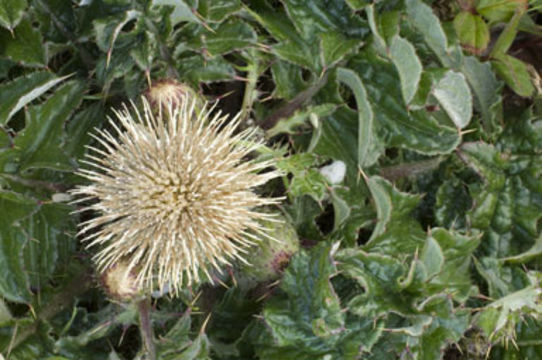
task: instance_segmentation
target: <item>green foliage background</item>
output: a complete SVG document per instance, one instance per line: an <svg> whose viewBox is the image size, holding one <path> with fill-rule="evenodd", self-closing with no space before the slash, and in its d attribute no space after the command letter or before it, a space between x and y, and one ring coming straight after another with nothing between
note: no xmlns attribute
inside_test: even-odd
<svg viewBox="0 0 542 360"><path fill-rule="evenodd" d="M485 359L542 359L541 315L542 120L539 71L542 65L525 56L531 46L539 46L542 2L485 0L456 2L411 0L368 1L360 0L198 0L0 0L0 351L6 359L143 359L135 306L108 300L92 271L89 252L78 242L76 207L67 200L66 192L82 181L73 174L92 139L88 133L104 125L111 108L143 94L150 80L173 78L188 84L227 113L242 111L247 123L260 127L269 145L259 156L274 156L287 175L263 190L287 196L282 208L302 241L302 249L294 255L279 282L235 287L233 279L224 279L227 287L206 285L186 291L180 299L155 298L152 316L159 359ZM346 165L345 179L333 183L319 170L331 161Z"/></svg>

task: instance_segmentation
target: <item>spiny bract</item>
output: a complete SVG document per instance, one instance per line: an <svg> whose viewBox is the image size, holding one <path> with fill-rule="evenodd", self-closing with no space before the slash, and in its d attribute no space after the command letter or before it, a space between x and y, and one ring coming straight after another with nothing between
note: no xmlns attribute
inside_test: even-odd
<svg viewBox="0 0 542 360"><path fill-rule="evenodd" d="M205 107L196 111L196 102L185 101L179 106L172 106L162 115L155 116L147 102L143 99L144 109L142 115L134 105L131 111L125 104L123 110L115 112L119 124L110 118L110 124L116 134L101 129L93 136L102 146L89 148L92 152L83 162L94 169L81 169L77 172L92 182L88 185L80 186L72 192L80 197L78 201L98 200L80 211L92 210L98 212L99 216L83 223L80 232L91 246L100 246L94 258L99 271L103 272L122 259L128 259L128 268L136 274L137 286L147 290L171 288L177 293L183 287L201 281L201 274L212 281L212 269L218 269L236 259L246 263L243 257L248 247L256 243L261 236L268 236L258 221L271 217L255 207L277 203L278 199L260 197L251 190L277 176L277 171L260 172L273 165L272 161L255 162L246 156L262 144L252 141L255 129L250 129L234 134L240 120L238 115L231 120Z"/></svg>

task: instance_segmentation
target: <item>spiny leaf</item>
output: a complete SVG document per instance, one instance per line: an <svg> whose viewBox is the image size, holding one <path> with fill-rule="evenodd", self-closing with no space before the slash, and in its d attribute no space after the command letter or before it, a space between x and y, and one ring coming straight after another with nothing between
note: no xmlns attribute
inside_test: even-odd
<svg viewBox="0 0 542 360"><path fill-rule="evenodd" d="M27 5L27 0L5 0L0 3L0 26L1 26L9 30L11 30L16 27L22 18Z"/></svg>
<svg viewBox="0 0 542 360"><path fill-rule="evenodd" d="M437 84L433 91L434 95L437 99L456 126L460 129L462 129L467 126L471 119L472 115L472 95L463 74L452 71L448 71L444 77Z"/></svg>
<svg viewBox="0 0 542 360"><path fill-rule="evenodd" d="M42 95L53 87L67 78L67 77L56 78L52 73L46 72L34 72L28 75L19 77L11 82L0 85L0 125L6 125L11 117L19 110L32 101Z"/></svg>
<svg viewBox="0 0 542 360"><path fill-rule="evenodd" d="M15 222L29 215L38 208L36 201L15 193L3 191L0 194L0 208L2 215L0 219L0 292L2 296L11 301L18 302L30 302L30 294L27 274L24 269L22 253L24 242L24 236L19 229L13 226Z"/></svg>
<svg viewBox="0 0 542 360"><path fill-rule="evenodd" d="M79 82L73 81L64 85L42 105L37 105L29 109L27 113L27 125L15 140L15 144L20 150L20 170L23 171L32 168L49 168L59 170L68 170L73 169L73 164L67 155L63 152L59 146L62 140L64 126L69 116L79 104L82 98L83 92L83 85Z"/></svg>
<svg viewBox="0 0 542 360"><path fill-rule="evenodd" d="M396 35L392 40L389 51L391 60L397 69L400 77L402 94L406 104L410 103L417 91L422 72L422 65L412 44L406 40Z"/></svg>
<svg viewBox="0 0 542 360"><path fill-rule="evenodd" d="M366 91L360 78L355 72L349 69L339 68L337 71L337 80L344 83L352 89L356 100L358 116L357 162L360 167L365 168L375 163L380 155L380 153L373 143L376 142L376 135L373 124L374 120L373 110L368 100Z"/></svg>
<svg viewBox="0 0 542 360"><path fill-rule="evenodd" d="M3 54L13 61L29 66L36 67L46 67L46 54L41 33L36 29L34 28L29 20L24 19L17 26L12 33L0 29L0 49L3 49Z"/></svg>

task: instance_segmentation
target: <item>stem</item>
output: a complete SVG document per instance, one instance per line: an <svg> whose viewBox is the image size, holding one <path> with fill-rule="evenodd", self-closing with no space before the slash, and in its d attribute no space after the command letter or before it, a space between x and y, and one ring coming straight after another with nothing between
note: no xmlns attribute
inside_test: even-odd
<svg viewBox="0 0 542 360"><path fill-rule="evenodd" d="M139 314L140 326L140 330L143 346L147 352L150 360L156 360L156 352L155 348L153 331L151 322L150 317L150 312L151 304L149 298L145 298L137 303L137 309Z"/></svg>
<svg viewBox="0 0 542 360"><path fill-rule="evenodd" d="M390 166L382 168L380 175L388 180L393 181L405 177L416 175L437 168L443 159L440 157L435 157L435 158L404 164Z"/></svg>
<svg viewBox="0 0 542 360"><path fill-rule="evenodd" d="M247 119L252 109L253 103L256 97L255 91L259 73L258 74L259 64L253 48L249 53L250 57L247 63L246 70L247 68L247 79L246 83L241 111L242 115L241 116L242 119Z"/></svg>

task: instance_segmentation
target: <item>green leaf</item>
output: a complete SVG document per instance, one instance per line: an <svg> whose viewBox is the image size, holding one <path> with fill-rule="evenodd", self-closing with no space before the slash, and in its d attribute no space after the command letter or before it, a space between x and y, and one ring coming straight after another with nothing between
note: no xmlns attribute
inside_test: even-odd
<svg viewBox="0 0 542 360"><path fill-rule="evenodd" d="M481 113L483 121L483 126L486 134L490 136L495 136L501 130L503 114L502 113L502 97L500 93L502 89L502 82L498 81L493 71L489 62L482 63L475 57L470 56L465 58L461 70L465 76L474 94L474 108Z"/></svg>
<svg viewBox="0 0 542 360"><path fill-rule="evenodd" d="M381 335L381 329L377 324L376 328L371 320L354 317L341 309L340 302L330 282L330 277L334 275L336 270L330 257L330 246L321 243L309 252L301 251L294 255L280 285L283 295L271 298L263 309L263 317L266 326L262 330L256 348L257 353L261 358L270 359L294 358L301 359L354 358L358 358L362 350L369 351L376 338Z"/></svg>
<svg viewBox="0 0 542 360"><path fill-rule="evenodd" d="M424 266L428 276L431 277L439 273L443 267L444 259L444 255L439 245L436 240L432 237L428 237L425 245L421 252L420 256L420 260Z"/></svg>
<svg viewBox="0 0 542 360"><path fill-rule="evenodd" d="M437 56L441 62L445 65L449 64L448 55L448 45L447 38L438 18L433 12L432 9L421 0L406 0L407 20L411 22L423 36L427 44Z"/></svg>
<svg viewBox="0 0 542 360"><path fill-rule="evenodd" d="M100 48L103 51L107 53L106 64L106 68L108 67L111 61L111 55L116 41L124 26L131 21L136 19L142 16L141 12L134 10L128 10L121 16L114 16L103 19L95 20L93 24L96 39L96 43Z"/></svg>
<svg viewBox="0 0 542 360"><path fill-rule="evenodd" d="M288 174L292 174L292 178L286 186L291 196L296 197L304 195L310 195L317 201L322 201L327 191L327 182L321 173L314 168L317 160L315 156L309 153L299 153L284 158L277 162L277 168Z"/></svg>
<svg viewBox="0 0 542 360"><path fill-rule="evenodd" d="M352 37L361 38L367 33L367 28L365 22L358 16L353 16L352 10L342 1L336 1L330 2L322 0L315 0L308 2L301 0L284 0L283 3L286 9L288 15L303 38L309 42L317 40L318 34L334 31L338 31Z"/></svg>
<svg viewBox="0 0 542 360"><path fill-rule="evenodd" d="M363 292L353 297L348 304L349 309L360 316L367 316L375 318L385 314L390 311L399 314L410 314L412 311L412 304L399 295L402 290L399 282L408 274L408 268L399 261L388 256L372 252L368 253L359 249L351 248L346 248L337 253L338 269L347 276L353 279L363 288Z"/></svg>
<svg viewBox="0 0 542 360"><path fill-rule="evenodd" d="M34 72L28 75L19 77L11 82L0 85L0 125L6 125L11 117L22 108L29 103L42 95L53 87L67 78L67 77L58 78L48 72Z"/></svg>
<svg viewBox="0 0 542 360"><path fill-rule="evenodd" d="M533 246L528 250L520 254L510 257L505 258L502 260L512 263L525 263L541 255L542 255L542 233L536 240Z"/></svg>
<svg viewBox="0 0 542 360"><path fill-rule="evenodd" d="M439 81L433 91L434 95L456 126L460 129L462 129L468 125L472 116L472 95L463 74L452 71L448 71L444 77Z"/></svg>
<svg viewBox="0 0 542 360"><path fill-rule="evenodd" d="M491 23L505 22L509 20L513 15L515 11L523 9L527 7L527 0L480 0L476 2L476 11L486 18Z"/></svg>
<svg viewBox="0 0 542 360"><path fill-rule="evenodd" d="M358 39L349 39L337 32L327 32L321 35L321 39L320 46L323 59L322 60L323 66L330 68L345 57L349 53L353 52L361 45L361 41Z"/></svg>
<svg viewBox="0 0 542 360"><path fill-rule="evenodd" d="M12 33L0 29L0 50L4 55L14 61L28 66L41 67L45 67L47 64L45 50L42 37L40 32L34 28L29 20L23 19Z"/></svg>
<svg viewBox="0 0 542 360"><path fill-rule="evenodd" d="M319 59L310 48L304 44L301 46L295 43L291 42L282 42L272 47L272 51L280 58L282 59L311 70L314 72L318 72L320 68Z"/></svg>
<svg viewBox="0 0 542 360"><path fill-rule="evenodd" d="M455 18L453 24L461 45L469 51L476 54L480 54L487 48L490 38L489 27L480 16L473 14L468 11L461 11Z"/></svg>
<svg viewBox="0 0 542 360"><path fill-rule="evenodd" d="M533 95L535 89L532 83L532 79L527 67L526 63L516 58L506 54L501 54L491 62L492 64L499 75L516 94L526 97Z"/></svg>
<svg viewBox="0 0 542 360"><path fill-rule="evenodd" d="M210 353L211 344L205 333L199 333L198 335L191 343L182 353L175 357L175 360L211 360Z"/></svg>
<svg viewBox="0 0 542 360"><path fill-rule="evenodd" d="M357 159L358 166L365 168L375 163L380 155L380 153L374 144L376 141L376 134L374 130L374 117L372 108L367 98L367 94L362 82L358 75L352 70L340 67L337 71L337 80L349 86L354 94L356 100L358 117Z"/></svg>
<svg viewBox="0 0 542 360"><path fill-rule="evenodd" d="M43 204L39 210L20 222L19 229L26 239L23 251L24 255L25 269L28 273L30 284L36 288L40 288L49 281L55 270L60 259L67 261L69 255L75 248L75 243L70 235L76 233L74 223L70 221L70 213L74 208L61 204Z"/></svg>
<svg viewBox="0 0 542 360"><path fill-rule="evenodd" d="M201 27L194 34L188 43L189 47L196 51L202 51L207 52L212 57L248 47L256 43L256 34L252 27L246 23L237 19L231 19L222 23L211 32Z"/></svg>
<svg viewBox="0 0 542 360"><path fill-rule="evenodd" d="M173 8L173 10L170 15L170 19L173 26L183 21L199 23L201 22L198 18L193 12L189 5L186 4L186 1L182 0L152 0L152 6L169 6Z"/></svg>
<svg viewBox="0 0 542 360"><path fill-rule="evenodd" d="M354 10L360 10L367 5L368 1L369 0L346 0L345 2Z"/></svg>
<svg viewBox="0 0 542 360"><path fill-rule="evenodd" d="M5 0L0 3L0 26L1 26L11 31L11 30L15 28L21 20L24 14L24 12L27 6L27 0Z"/></svg>
<svg viewBox="0 0 542 360"><path fill-rule="evenodd" d="M536 286L531 286L499 299L487 305L483 311L478 316L476 321L477 325L481 327L485 334L489 337L505 338L513 335L516 323L523 320L527 316L533 316L537 318L542 314L542 306L540 302L540 297L542 294L542 289Z"/></svg>
<svg viewBox="0 0 542 360"><path fill-rule="evenodd" d="M358 154L358 131L359 115L350 109L340 107L333 114L318 120L313 136L315 142L314 153L334 159L343 161L346 165L348 174L357 174Z"/></svg>
<svg viewBox="0 0 542 360"><path fill-rule="evenodd" d="M271 71L275 85L273 93L273 98L280 98L290 100L307 88L307 85L302 77L302 69L295 65L283 60L277 60L271 67Z"/></svg>
<svg viewBox="0 0 542 360"><path fill-rule="evenodd" d="M519 11L518 9L507 23L503 31L501 32L494 45L489 56L493 58L498 57L507 53L515 39L517 35L520 22L523 17L525 11Z"/></svg>
<svg viewBox="0 0 542 360"><path fill-rule="evenodd" d="M5 303L3 299L0 299L0 326L2 326L7 323L11 320L13 319L11 313Z"/></svg>
<svg viewBox="0 0 542 360"><path fill-rule="evenodd" d="M427 275L430 279L426 281L426 288L429 293L437 293L444 292L452 296L454 300L463 303L467 301L469 297L477 293L477 289L472 283L470 270L472 255L481 243L481 234L474 232L466 236L454 231L450 231L442 228L436 228L431 230L426 243L421 253L420 259L424 266Z"/></svg>
<svg viewBox="0 0 542 360"><path fill-rule="evenodd" d="M28 278L24 268L24 264L22 255L24 240L24 236L19 229L13 226L15 222L29 215L38 208L36 201L25 197L19 194L3 191L0 194L0 208L2 215L0 218L0 294L9 301L29 303L31 294L29 290L28 282Z"/></svg>
<svg viewBox="0 0 542 360"><path fill-rule="evenodd" d="M402 97L400 81L393 65L366 51L362 52L349 63L349 67L358 73L367 91L369 101L374 109L379 109L374 113L376 122L378 137L386 140L387 147L400 147L405 148L428 155L449 153L455 149L461 140L458 130L448 125L449 120L443 122L437 121L437 116L447 118L442 110L431 112L424 109L409 111Z"/></svg>
<svg viewBox="0 0 542 360"><path fill-rule="evenodd" d="M398 36L397 36L392 39L389 51L391 60L397 69L398 71L401 82L401 91L406 104L410 103L417 91L422 72L422 65L412 44L406 40Z"/></svg>
<svg viewBox="0 0 542 360"><path fill-rule="evenodd" d="M198 84L201 82L208 82L227 81L232 80L236 73L231 64L221 57L216 57L209 59L205 59L198 55L184 59L178 66L179 73L183 74L183 76L194 84Z"/></svg>
<svg viewBox="0 0 542 360"><path fill-rule="evenodd" d="M488 293L491 298L496 299L503 297L514 292L522 289L530 285L530 281L526 273L522 268L515 266L506 266L503 262L491 257L483 257L479 260L475 259L474 263L478 272L486 282L488 287Z"/></svg>
<svg viewBox="0 0 542 360"><path fill-rule="evenodd" d="M425 241L426 235L417 221L412 217L412 213L420 200L419 196L400 192L395 188L386 180L376 176L367 179L367 184L371 192L376 209L378 217L376 225L370 238L363 248L369 251L377 251L383 254L401 257L408 254L412 254L416 249L421 247Z"/></svg>
<svg viewBox="0 0 542 360"><path fill-rule="evenodd" d="M28 109L26 119L27 123L25 129L20 132L15 140L15 144L20 150L20 170L23 171L33 168L46 168L58 170L73 170L74 164L71 160L62 150L60 146L63 138L64 125L71 114L80 103L83 95L84 88L81 82L72 81L64 85L42 105L36 105Z"/></svg>
<svg viewBox="0 0 542 360"><path fill-rule="evenodd" d="M83 109L77 113L71 118L66 126L66 131L67 135L63 148L66 153L70 156L77 159L81 158L87 150L86 146L91 140L91 134L94 128L99 128L105 119L104 108L100 103L96 103Z"/></svg>
<svg viewBox="0 0 542 360"><path fill-rule="evenodd" d="M542 216L542 204L540 200L542 189L538 180L542 165L539 154L541 131L542 127L537 123L531 124L528 113L524 118L509 126L499 141L499 145L506 149L507 153L503 153L495 146L482 143L466 143L462 145L460 155L473 169L481 175L485 182L484 189L472 188L474 208L468 214L472 226L486 232L484 246L489 255L500 257L509 257L528 250L534 243L539 234L537 223ZM522 150L513 148L519 144L525 144Z"/></svg>
<svg viewBox="0 0 542 360"><path fill-rule="evenodd" d="M288 118L279 120L273 128L269 129L267 133L271 137L275 136L281 133L295 134L295 129L300 126L306 123L308 118L318 118L330 115L332 113L336 110L337 106L334 104L320 104L322 105L310 106L304 109L298 111Z"/></svg>
<svg viewBox="0 0 542 360"><path fill-rule="evenodd" d="M458 179L454 177L454 178L446 180L439 188L436 195L436 207L435 216L438 224L447 228L457 229L461 229L465 228L467 224L466 219L466 214L472 206L472 200L465 185Z"/></svg>
<svg viewBox="0 0 542 360"><path fill-rule="evenodd" d="M242 9L242 5L240 0L208 0L204 1L200 1L200 9L205 2L206 9L205 13L202 11L200 11L207 21L212 22L221 22L230 16L238 12Z"/></svg>

